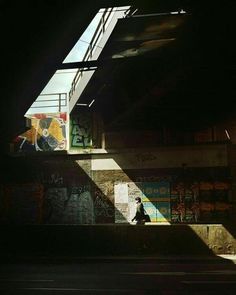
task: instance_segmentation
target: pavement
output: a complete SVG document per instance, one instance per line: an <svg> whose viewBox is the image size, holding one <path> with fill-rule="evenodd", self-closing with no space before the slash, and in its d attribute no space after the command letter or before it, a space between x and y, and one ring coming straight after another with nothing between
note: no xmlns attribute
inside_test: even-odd
<svg viewBox="0 0 236 295"><path fill-rule="evenodd" d="M69 256L61 255L11 255L1 255L0 260L3 263L18 263L29 262L36 263L41 262L60 263L83 262L119 262L130 262L139 263L144 261L148 261L150 263L175 263L184 264L188 263L197 264L202 264L206 263L210 264L214 263L221 264L236 264L236 255L231 255L225 254L212 256L194 255L164 255L156 256L140 255L114 256L108 255L104 256L104 255L99 256L97 255L83 256L67 255Z"/></svg>
<svg viewBox="0 0 236 295"><path fill-rule="evenodd" d="M24 260L14 261L14 259L9 263L0 263L0 295L62 295L123 295L200 295L236 295L236 268L235 263L236 259L236 255L196 256L97 256L78 256L74 257L58 256L43 256L35 258L29 255L25 257L17 257Z"/></svg>

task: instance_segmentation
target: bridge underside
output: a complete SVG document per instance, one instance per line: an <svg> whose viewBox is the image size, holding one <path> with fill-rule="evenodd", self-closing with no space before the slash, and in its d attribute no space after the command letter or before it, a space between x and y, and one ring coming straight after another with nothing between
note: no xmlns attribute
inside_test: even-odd
<svg viewBox="0 0 236 295"><path fill-rule="evenodd" d="M147 127L155 127L160 124L178 125L182 127L187 125L196 128L200 125L204 125L221 120L226 116L233 115L235 104L233 99L235 68L233 33L233 6L224 4L224 10L217 4L212 5L190 4L184 1L149 1L145 4L141 1L129 1L133 8L138 8L138 14L143 14L176 11L182 8L192 15L178 35L178 42L173 42L174 46L146 56L137 56L132 59L128 58L115 65L111 62L101 67L83 99L90 97L90 92L96 91L99 102L97 110L102 112L106 123L110 129L129 128L140 128L140 122L145 122ZM2 40L1 54L4 72L2 76L2 133L7 143L15 136L25 130L25 123L24 114L43 88L82 33L99 8L115 6L117 1L87 1L86 6L73 0L69 6L65 1L51 5L45 1L35 4L24 1L12 7L5 1L1 16ZM111 40L104 57L113 52L115 39ZM118 5L127 5L127 1L120 1ZM121 29L117 28L117 33L126 33ZM171 85L166 93L166 84ZM137 19L134 26L141 21ZM103 80L109 77L109 81Z"/></svg>

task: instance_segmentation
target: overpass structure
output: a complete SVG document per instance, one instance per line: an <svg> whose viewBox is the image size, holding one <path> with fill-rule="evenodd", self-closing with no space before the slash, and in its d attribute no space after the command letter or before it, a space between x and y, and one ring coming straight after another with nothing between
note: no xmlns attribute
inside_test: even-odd
<svg viewBox="0 0 236 295"><path fill-rule="evenodd" d="M197 253L195 246L201 244L202 253L213 254L235 254L234 230L236 206L236 164L234 102L234 48L225 46L225 39L232 40L231 31L220 25L222 22L230 26L232 20L218 8L193 6L180 1L176 4L170 1L160 4L145 5L138 1L120 2L129 9L112 9L115 1L103 1L99 5L89 2L86 9L77 4L81 11L73 9L62 11L64 7L57 8L68 22L63 21L59 31L50 32L48 47L41 50L40 58L32 64L33 69L16 83L23 84L18 88L28 85L18 96L23 98L18 109L15 103L7 105L8 112L12 112L12 118L3 118L8 124L5 140L7 144L15 137L10 149L2 153L3 164L2 169L0 215L3 227L14 224L9 230L15 234L15 224L21 225L22 235L39 225L47 236L49 228L54 228L57 237L68 231L74 239L75 233L84 234L91 243L89 248L79 240L74 244L81 245L81 251L92 250L92 235L100 238L97 242L101 251L103 242L115 240L110 252L119 250L123 253L132 249L132 237L145 253L165 253L165 244L171 253L179 254L183 248L186 254L188 246L181 239L176 249L172 248L174 239L183 234L187 241L194 240L195 244L189 248L189 253ZM82 61L65 62L65 58L88 24L102 6L101 18ZM152 222L136 229L130 221L134 211L134 200L136 196L140 195ZM45 112L31 110L31 122L27 131L20 123L33 98L39 97L48 108L53 107L46 101L51 100L58 102L53 111ZM66 75L72 70L71 85L66 91L46 92L45 86L56 71ZM119 244L124 236L129 242L127 247L119 248ZM147 237L149 243L145 244L139 237ZM48 19L53 18L49 13ZM10 97L15 98L12 92Z"/></svg>

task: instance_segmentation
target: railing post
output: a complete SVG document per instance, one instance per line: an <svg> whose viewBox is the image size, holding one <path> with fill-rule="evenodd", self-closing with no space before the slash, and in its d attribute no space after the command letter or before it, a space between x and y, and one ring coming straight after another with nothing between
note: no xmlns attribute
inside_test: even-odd
<svg viewBox="0 0 236 295"><path fill-rule="evenodd" d="M89 54L91 60L92 58L92 52L93 48L91 42L90 42L89 47L89 52L90 50Z"/></svg>
<svg viewBox="0 0 236 295"><path fill-rule="evenodd" d="M61 93L59 93L59 112L61 112Z"/></svg>
<svg viewBox="0 0 236 295"><path fill-rule="evenodd" d="M104 35L105 29L105 25L104 16L106 12L106 10L102 15L101 19L102 23L102 31Z"/></svg>

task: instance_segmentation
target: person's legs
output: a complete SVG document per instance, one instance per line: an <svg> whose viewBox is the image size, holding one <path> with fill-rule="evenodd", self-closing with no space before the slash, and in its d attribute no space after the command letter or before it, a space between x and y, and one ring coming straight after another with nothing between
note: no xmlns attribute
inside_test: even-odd
<svg viewBox="0 0 236 295"><path fill-rule="evenodd" d="M136 223L136 225L140 225L145 224L145 220L138 220Z"/></svg>

